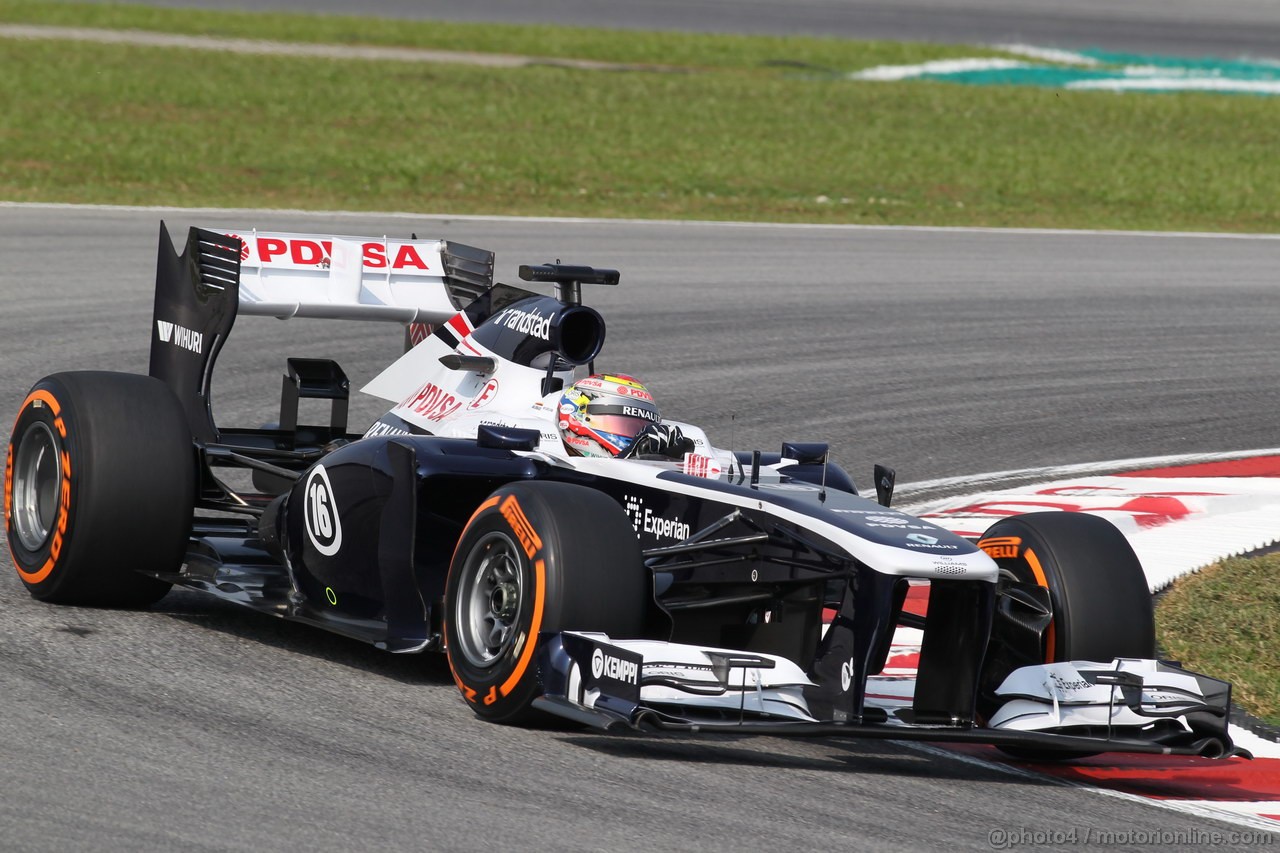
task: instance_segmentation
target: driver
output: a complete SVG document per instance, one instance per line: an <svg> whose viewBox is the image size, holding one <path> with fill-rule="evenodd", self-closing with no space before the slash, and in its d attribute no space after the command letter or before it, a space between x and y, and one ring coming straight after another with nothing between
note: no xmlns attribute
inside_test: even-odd
<svg viewBox="0 0 1280 853"><path fill-rule="evenodd" d="M661 416L651 393L635 378L622 374L596 374L580 380L563 391L557 415L558 428L563 442L570 455L604 458L633 458L651 456L679 459L693 449L693 442L685 437L678 426L661 424Z"/></svg>

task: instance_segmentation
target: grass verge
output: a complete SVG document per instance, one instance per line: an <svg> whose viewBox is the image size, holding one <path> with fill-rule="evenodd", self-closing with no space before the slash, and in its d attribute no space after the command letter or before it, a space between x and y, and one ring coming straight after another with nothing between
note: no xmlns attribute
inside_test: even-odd
<svg viewBox="0 0 1280 853"><path fill-rule="evenodd" d="M1160 599L1156 615L1158 640L1165 652L1191 669L1232 682L1234 702L1271 725L1280 726L1280 596L1280 553L1256 558L1231 558L1180 580Z"/></svg>
<svg viewBox="0 0 1280 853"><path fill-rule="evenodd" d="M697 73L598 72L546 67L494 69L447 65L254 56L102 44L4 40L0 60L0 198L19 201L375 209L456 213L907 224L1259 231L1280 231L1280 100L1195 94L1123 95L924 83L855 83L833 75L760 64L769 59L847 70L883 62L914 61L974 51L938 46L394 22L304 16L256 15L0 0L0 20L156 29L265 38L422 46L697 66Z"/></svg>

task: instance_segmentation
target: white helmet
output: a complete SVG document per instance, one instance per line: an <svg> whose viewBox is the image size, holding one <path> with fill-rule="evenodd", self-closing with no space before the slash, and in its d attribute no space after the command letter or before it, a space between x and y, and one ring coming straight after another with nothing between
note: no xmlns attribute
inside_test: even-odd
<svg viewBox="0 0 1280 853"><path fill-rule="evenodd" d="M557 419L561 437L570 454L591 457L615 457L623 454L647 425L660 423L661 417L652 395L638 380L623 374L597 374L580 380L565 390L561 398Z"/></svg>

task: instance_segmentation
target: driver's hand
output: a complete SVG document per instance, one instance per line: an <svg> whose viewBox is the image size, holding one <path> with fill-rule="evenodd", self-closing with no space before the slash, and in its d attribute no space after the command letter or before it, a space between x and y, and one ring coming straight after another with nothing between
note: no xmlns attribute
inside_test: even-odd
<svg viewBox="0 0 1280 853"><path fill-rule="evenodd" d="M640 432L620 458L635 458L654 455L674 459L682 459L686 453L692 452L695 446L693 440L686 437L678 426L665 424L649 424Z"/></svg>

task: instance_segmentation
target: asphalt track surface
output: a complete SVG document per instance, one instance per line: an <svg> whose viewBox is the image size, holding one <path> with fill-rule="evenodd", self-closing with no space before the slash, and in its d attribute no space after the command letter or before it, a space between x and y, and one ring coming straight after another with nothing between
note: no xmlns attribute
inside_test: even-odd
<svg viewBox="0 0 1280 853"><path fill-rule="evenodd" d="M601 367L632 371L648 381L667 413L706 424L716 442L771 449L784 439L830 439L840 460L861 475L874 460L895 463L907 480L1051 463L1274 445L1279 301L1274 296L1276 240L1112 235L514 221L24 208L0 206L0 417L12 418L31 383L49 372L85 367L146 371L157 222L363 234L408 232L467 241L499 252L499 278L513 282L517 263L554 259L621 268L623 285L586 293L611 323ZM1194 830L1214 823L1142 803L967 763L935 750L875 742L763 739L639 739L495 727L472 717L437 658L393 655L178 591L146 613L59 608L36 603L21 587L5 556L0 567L0 847L16 850L502 850L670 850L987 849L991 829ZM359 383L398 353L401 337L393 326L243 318L236 327L215 375L215 414L227 426L273 419L285 355L334 356ZM354 407L354 418L371 418L381 407L372 399Z"/></svg>
<svg viewBox="0 0 1280 853"><path fill-rule="evenodd" d="M540 0L534 3L517 0L280 0L142 0L153 5L366 15L399 18L484 22L553 24L640 30L666 30L968 43L1023 43L1077 49L1096 47L1120 51L1229 58L1280 57L1280 5L1272 0L964 0L625 0Z"/></svg>

